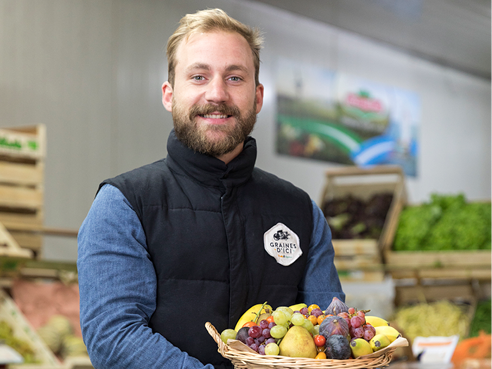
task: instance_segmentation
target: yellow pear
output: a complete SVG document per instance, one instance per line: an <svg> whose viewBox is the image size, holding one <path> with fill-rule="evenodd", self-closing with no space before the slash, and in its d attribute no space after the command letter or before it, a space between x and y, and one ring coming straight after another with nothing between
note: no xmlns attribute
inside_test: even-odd
<svg viewBox="0 0 492 369"><path fill-rule="evenodd" d="M317 350L312 336L307 329L302 326L292 326L287 332L280 343L279 347L280 349L280 355L284 356L293 357L298 357L315 358L317 354Z"/></svg>

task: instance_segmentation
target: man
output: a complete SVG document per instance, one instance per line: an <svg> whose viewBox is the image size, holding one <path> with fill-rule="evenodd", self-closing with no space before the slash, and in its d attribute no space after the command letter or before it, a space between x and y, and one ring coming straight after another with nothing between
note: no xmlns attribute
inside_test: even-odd
<svg viewBox="0 0 492 369"><path fill-rule="evenodd" d="M330 231L320 210L305 193L291 184L255 167L256 143L250 135L263 103L263 86L258 82L261 39L257 32L229 17L222 10L214 9L186 15L167 44L169 75L162 88L163 106L173 114L174 128L169 137L167 158L102 182L90 211L79 232L79 256L78 261L82 331L94 368L221 368L232 367L230 362L217 354L217 347L203 325L209 320L219 331L234 326L244 311L253 305L267 301L273 307L301 302L328 305L333 296L345 299L334 265Z"/></svg>

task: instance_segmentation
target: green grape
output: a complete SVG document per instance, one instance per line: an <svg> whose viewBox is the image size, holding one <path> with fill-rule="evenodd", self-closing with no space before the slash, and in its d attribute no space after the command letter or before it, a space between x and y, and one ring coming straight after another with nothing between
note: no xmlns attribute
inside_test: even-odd
<svg viewBox="0 0 492 369"><path fill-rule="evenodd" d="M283 325L287 323L288 321L287 315L282 311L277 310L275 311L272 313L274 321L277 325Z"/></svg>
<svg viewBox="0 0 492 369"><path fill-rule="evenodd" d="M281 306L277 308L276 311L281 311L285 313L287 317L288 321L290 321L294 312L292 309L286 306Z"/></svg>
<svg viewBox="0 0 492 369"><path fill-rule="evenodd" d="M314 331L313 335L317 335L321 334L319 332L320 327L319 325L315 325L313 329Z"/></svg>
<svg viewBox="0 0 492 369"><path fill-rule="evenodd" d="M277 326L272 327L270 331L270 334L273 338L278 339L284 337L287 332L287 328L285 326L279 325L275 325Z"/></svg>
<svg viewBox="0 0 492 369"><path fill-rule="evenodd" d="M275 343L270 343L266 345L265 350L265 354L268 355L278 355L279 353L279 346Z"/></svg>
<svg viewBox="0 0 492 369"><path fill-rule="evenodd" d="M223 342L226 344L228 343L228 339L235 339L237 335L237 333L235 330L231 329L225 329L221 334L220 336Z"/></svg>
<svg viewBox="0 0 492 369"><path fill-rule="evenodd" d="M294 313L291 319L292 324L296 325L297 326L302 326L304 325L304 321L307 320L301 313Z"/></svg>
<svg viewBox="0 0 492 369"><path fill-rule="evenodd" d="M312 322L309 319L305 319L304 324L303 322L303 327L307 329L310 333L313 333L314 331L314 326Z"/></svg>

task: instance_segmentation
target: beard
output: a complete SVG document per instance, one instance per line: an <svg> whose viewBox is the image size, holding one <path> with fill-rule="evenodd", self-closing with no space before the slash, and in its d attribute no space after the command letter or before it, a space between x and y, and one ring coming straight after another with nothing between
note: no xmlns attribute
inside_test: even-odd
<svg viewBox="0 0 492 369"><path fill-rule="evenodd" d="M244 118L236 105L230 106L223 103L219 104L193 105L188 112L182 105L174 100L172 108L173 116L174 128L176 136L183 144L196 152L210 155L215 157L219 157L232 151L247 138L253 129L256 122L256 100L251 110L247 111ZM199 115L206 115L214 112L225 115L232 116L235 120L235 124L213 125L198 125L196 118Z"/></svg>

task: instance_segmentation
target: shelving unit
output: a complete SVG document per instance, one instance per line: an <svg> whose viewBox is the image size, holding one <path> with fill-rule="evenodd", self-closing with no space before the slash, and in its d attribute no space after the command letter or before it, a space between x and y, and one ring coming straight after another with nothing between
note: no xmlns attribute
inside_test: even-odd
<svg viewBox="0 0 492 369"><path fill-rule="evenodd" d="M13 251L18 247L32 251L31 257L39 258L42 253L42 235L34 232L42 230L44 218L44 169L46 153L46 127L42 124L31 126L0 129L0 222L3 226L2 230L3 238L9 239L7 249L3 254L8 254L7 251ZM5 230L11 235L5 236Z"/></svg>

